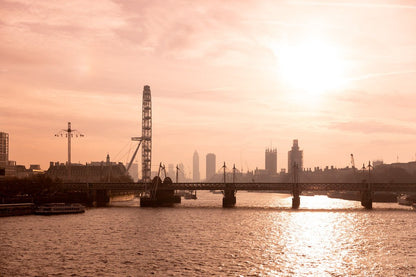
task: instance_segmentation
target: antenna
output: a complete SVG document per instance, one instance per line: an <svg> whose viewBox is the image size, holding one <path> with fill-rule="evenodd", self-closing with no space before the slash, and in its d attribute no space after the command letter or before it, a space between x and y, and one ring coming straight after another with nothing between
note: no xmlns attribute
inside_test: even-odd
<svg viewBox="0 0 416 277"><path fill-rule="evenodd" d="M68 122L68 127L67 129L63 129L54 136L57 137L63 137L65 133L65 137L67 137L68 141L68 159L67 163L68 175L68 179L71 179L71 140L74 136L74 134L76 138L79 137L84 137L84 135L74 129L71 129L71 122Z"/></svg>
<svg viewBox="0 0 416 277"><path fill-rule="evenodd" d="M368 171L369 181L370 183L371 175L371 169L373 169L373 165L372 167L371 162L370 160L368 163Z"/></svg>
<svg viewBox="0 0 416 277"><path fill-rule="evenodd" d="M235 183L235 180L236 168L234 163L233 168L233 183Z"/></svg>
<svg viewBox="0 0 416 277"><path fill-rule="evenodd" d="M177 163L176 168L176 183L178 183L178 173L180 170L179 166L178 165Z"/></svg>
<svg viewBox="0 0 416 277"><path fill-rule="evenodd" d="M353 154L349 155L351 156L351 165L354 170L355 168L355 163Z"/></svg>
<svg viewBox="0 0 416 277"><path fill-rule="evenodd" d="M161 173L165 174L164 175L164 178L168 177L166 176L166 172L165 165L160 162L158 172L158 177L161 177Z"/></svg>
<svg viewBox="0 0 416 277"><path fill-rule="evenodd" d="M224 183L226 183L226 165L224 160L224 164L222 168L223 168L224 179Z"/></svg>

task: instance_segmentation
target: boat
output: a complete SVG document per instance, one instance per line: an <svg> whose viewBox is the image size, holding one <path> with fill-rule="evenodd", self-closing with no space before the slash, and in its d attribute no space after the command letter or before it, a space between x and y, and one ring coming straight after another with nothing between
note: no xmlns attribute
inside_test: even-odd
<svg viewBox="0 0 416 277"><path fill-rule="evenodd" d="M0 217L7 216L13 216L24 215L33 214L34 210L34 204L32 203L16 203L12 204L0 204Z"/></svg>
<svg viewBox="0 0 416 277"><path fill-rule="evenodd" d="M185 199L197 199L196 191L187 191L184 196Z"/></svg>
<svg viewBox="0 0 416 277"><path fill-rule="evenodd" d="M409 195L405 194L400 194L397 198L397 202L400 206L401 205L411 206L413 202L413 200Z"/></svg>
<svg viewBox="0 0 416 277"><path fill-rule="evenodd" d="M35 210L35 214L40 215L48 215L63 214L84 213L86 208L82 205L78 203L67 204L65 203L49 203L37 207Z"/></svg>

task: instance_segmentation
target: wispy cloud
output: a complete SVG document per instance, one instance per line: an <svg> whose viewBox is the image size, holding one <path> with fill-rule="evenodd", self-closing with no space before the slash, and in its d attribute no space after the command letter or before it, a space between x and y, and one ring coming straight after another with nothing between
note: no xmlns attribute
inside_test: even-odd
<svg viewBox="0 0 416 277"><path fill-rule="evenodd" d="M139 131L142 85L150 85L152 90L155 139L155 160L166 161L165 155L175 149L172 159L188 160L199 145L209 145L209 150L226 155L231 143L238 149L245 140L249 147L260 148L272 139L290 142L292 136L317 142L307 150L340 141L345 135L370 134L376 137L392 137L396 133L414 134L412 106L416 101L414 93L414 55L416 16L414 2L330 1L248 1L230 0L225 4L220 0L205 1L169 0L107 0L87 2L78 0L68 2L11 0L0 0L0 85L0 125L14 137L50 136L54 129L70 120L91 137L100 137L103 143L97 142L95 154L100 157L116 146L114 138L127 138ZM354 67L347 73L354 89L360 93L338 92L308 96L285 85L278 77L278 62L272 48L286 40L294 44L316 34L316 38L340 48L339 53ZM24 145L18 146L15 159L25 159L28 152ZM262 149L254 156L247 157L254 163L263 164ZM81 159L89 161L91 154L87 148ZM35 160L45 156L40 154L31 157ZM190 157L185 154L191 145ZM400 76L400 83L392 76Z"/></svg>
<svg viewBox="0 0 416 277"><path fill-rule="evenodd" d="M372 73L356 77L350 78L349 77L348 81L358 81L368 79L385 77L389 76L402 75L412 74L416 74L416 70L409 70L405 71L398 71L388 72Z"/></svg>
<svg viewBox="0 0 416 277"><path fill-rule="evenodd" d="M293 5L314 6L326 6L341 7L362 8L370 8L401 9L407 9L416 10L416 5L393 4L389 3L364 3L359 1L357 2L337 2L333 1L327 2L323 2L303 1L294 1L289 3Z"/></svg>
<svg viewBox="0 0 416 277"><path fill-rule="evenodd" d="M411 127L404 125L383 123L375 121L346 121L344 122L334 122L327 126L331 129L335 129L340 130L344 132L355 132L367 134L391 134L398 135L396 134L407 135L416 135L416 128Z"/></svg>

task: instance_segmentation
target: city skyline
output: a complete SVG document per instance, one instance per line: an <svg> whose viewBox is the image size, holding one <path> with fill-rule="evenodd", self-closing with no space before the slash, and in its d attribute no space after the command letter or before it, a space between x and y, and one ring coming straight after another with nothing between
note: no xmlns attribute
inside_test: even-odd
<svg viewBox="0 0 416 277"><path fill-rule="evenodd" d="M287 166L287 153L294 138L299 139L305 152L304 168L331 165L342 167L350 165L350 153L354 154L357 164L380 159L388 163L414 161L416 132L413 105L415 99L416 39L413 34L416 26L416 6L409 1L401 1L390 4L379 2L364 3L357 1L335 3L331 1L282 3L271 1L219 4L214 1L189 5L179 2L164 2L138 3L111 1L87 4L80 1L61 9L59 4L40 2L5 1L0 3L2 19L0 35L8 40L0 48L0 95L7 100L0 103L0 131L10 134L9 159L25 165L39 164L46 169L50 161L66 161L66 143L53 135L69 121L85 134L85 138L73 142L73 163L82 163L102 159L108 153L115 158L132 136L140 136L142 87L151 85L153 100L153 165L183 162L186 168L192 168L192 152L197 148L199 153L217 153L217 161L252 170L263 165L265 147L278 147L278 170Z"/></svg>

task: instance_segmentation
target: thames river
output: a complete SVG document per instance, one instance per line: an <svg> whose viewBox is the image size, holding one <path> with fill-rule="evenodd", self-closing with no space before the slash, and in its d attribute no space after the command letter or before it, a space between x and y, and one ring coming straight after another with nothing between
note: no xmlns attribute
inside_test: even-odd
<svg viewBox="0 0 416 277"><path fill-rule="evenodd" d="M138 200L116 203L106 208L90 208L83 214L48 216L23 216L0 218L0 276L246 276L416 276L416 212L409 208L395 204L373 203L374 210L364 210L359 203L319 196L301 196L301 208L296 211L290 209L292 199L287 195L268 193L256 193L238 192L236 208L222 209L222 195L208 192L199 192L197 200L184 200L175 208L140 208Z"/></svg>

